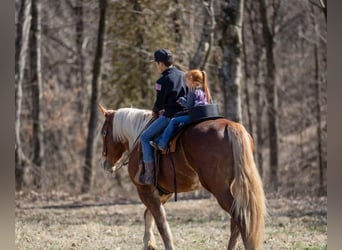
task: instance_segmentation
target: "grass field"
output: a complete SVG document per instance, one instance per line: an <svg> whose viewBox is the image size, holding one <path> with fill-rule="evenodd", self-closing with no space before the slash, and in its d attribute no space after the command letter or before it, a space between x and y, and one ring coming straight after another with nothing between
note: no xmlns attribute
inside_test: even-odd
<svg viewBox="0 0 342 250"><path fill-rule="evenodd" d="M137 249L142 249L142 242L144 226L143 217L144 206L138 201L125 201L113 202L104 198L100 201L91 197L77 197L65 196L52 199L42 199L37 195L33 198L16 197L15 249ZM315 198L309 197L295 198L275 197L268 197L269 216L266 222L266 231L263 249L306 249L310 250L327 249L327 197ZM197 200L180 200L175 203L172 199L165 207L173 236L176 249L226 249L229 236L229 216L219 207L214 198ZM163 250L163 244L156 229L155 232L158 248ZM243 249L240 240L239 249Z"/></svg>

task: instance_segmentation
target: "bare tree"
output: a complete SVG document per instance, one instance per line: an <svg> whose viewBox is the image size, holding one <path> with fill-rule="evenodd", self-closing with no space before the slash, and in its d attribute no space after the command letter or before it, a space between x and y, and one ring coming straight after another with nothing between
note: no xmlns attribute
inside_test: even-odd
<svg viewBox="0 0 342 250"><path fill-rule="evenodd" d="M76 46L77 54L76 58L77 72L78 98L78 110L82 116L84 111L83 104L83 102L84 96L82 95L85 84L84 69L84 63L83 42L83 32L84 28L83 15L83 0L76 0L76 4L74 8L73 8L76 20ZM83 127L82 125L81 123L81 127Z"/></svg>
<svg viewBox="0 0 342 250"><path fill-rule="evenodd" d="M225 116L229 119L237 122L241 122L241 106L240 91L241 69L242 45L242 28L244 0L236 0L232 1L223 1L222 6L222 16L220 20L220 28L222 32L222 37L220 42L220 46L222 51L222 66L220 74L222 78L224 95L224 104Z"/></svg>
<svg viewBox="0 0 342 250"><path fill-rule="evenodd" d="M266 4L266 0L261 0L259 5L260 9L263 36L266 53L266 91L267 107L268 125L269 137L270 159L270 180L271 188L276 191L278 187L278 136L279 130L278 126L277 103L277 94L276 71L276 67L274 57L274 29L272 32L268 18L268 13Z"/></svg>
<svg viewBox="0 0 342 250"><path fill-rule="evenodd" d="M202 2L204 15L203 26L201 35L196 52L195 53L189 64L189 68L192 69L199 68L203 70L204 70L210 54L211 49L212 50L214 34L215 27L216 21L215 23L215 18L213 4L213 0L207 0L209 1L204 1Z"/></svg>
<svg viewBox="0 0 342 250"><path fill-rule="evenodd" d="M135 29L135 39L134 46L140 51L144 51L146 46L145 38L144 29L143 25L138 25ZM141 78L148 78L148 73L147 75L149 65L145 63L139 63L137 66L139 72L141 72ZM129 1L131 2L133 6L133 10L137 13L141 13L142 9L140 1L134 0ZM144 85L138 84L140 85L136 87L140 90L140 96L143 97L147 95L148 94L146 89ZM144 22L144 18L143 21L140 21L137 15L133 15L133 23L137 23Z"/></svg>
<svg viewBox="0 0 342 250"><path fill-rule="evenodd" d="M256 148L255 152L255 156L258 163L257 165L259 169L260 175L263 176L264 171L263 167L264 163L262 151L263 151L264 140L263 131L263 122L264 106L262 103L262 99L263 87L260 80L260 76L262 73L262 68L260 63L262 60L262 41L259 30L260 22L260 15L258 9L258 2L252 0L245 2L245 13L247 17L246 21L243 26L246 33L250 33L249 43L247 44L248 41L244 39L244 48L249 48L249 53L246 52L245 59L245 68L246 80L245 87L246 96L248 93L246 89L250 89L249 93L253 93L251 104L253 100L254 111L255 115L253 120L251 113L249 114L251 122L250 123L254 122L256 127L255 134L251 123L250 127L250 131L253 135L255 143ZM250 52L250 61L247 60L248 55ZM250 86L247 88L247 83ZM252 92L252 87L254 87Z"/></svg>
<svg viewBox="0 0 342 250"><path fill-rule="evenodd" d="M99 21L97 43L97 47L94 61L93 66L92 91L90 103L90 116L88 126L88 135L87 140L85 162L83 168L83 176L82 193L86 193L89 192L91 185L93 158L94 147L95 135L96 126L98 117L98 109L97 107L99 95L99 91L101 79L101 61L103 53L104 41L106 22L106 18L107 0L100 0L99 3L100 16Z"/></svg>
<svg viewBox="0 0 342 250"><path fill-rule="evenodd" d="M182 42L182 33L181 16L181 10L179 0L174 0L175 10L172 15L174 32L175 38L175 42L180 45Z"/></svg>
<svg viewBox="0 0 342 250"><path fill-rule="evenodd" d="M26 63L27 54L31 21L31 0L21 0L19 9L20 8L18 16L17 31L16 42L15 65L15 79L16 91L15 100L16 106L15 129L15 172L16 190L20 190L22 188L22 184L24 180L24 163L26 158L24 155L22 148L20 135L21 121L22 101L23 93L22 88L24 77L24 71Z"/></svg>
<svg viewBox="0 0 342 250"><path fill-rule="evenodd" d="M32 4L31 13L32 17L30 37L30 64L31 74L32 106L33 132L32 141L33 139L33 158L32 162L34 171L33 170L34 178L34 186L39 189L41 188L41 170L44 156L43 127L42 115L43 115L41 108L42 108L42 102L43 88L42 83L41 60L41 20L40 5L39 0L32 0Z"/></svg>
<svg viewBox="0 0 342 250"><path fill-rule="evenodd" d="M318 157L319 177L319 188L318 193L319 195L324 194L324 186L323 181L324 171L325 167L323 162L322 141L322 132L321 109L321 88L320 69L321 67L319 61L318 44L317 44L319 39L314 39L316 40L313 44L314 48L314 52L315 68L314 78L316 101L316 109L317 129L316 127L317 133L317 153ZM316 37L319 38L318 29L317 24L315 18L315 13L313 8L311 5L311 19L315 33Z"/></svg>
<svg viewBox="0 0 342 250"><path fill-rule="evenodd" d="M244 71L245 79L243 87L244 85L244 94L246 99L246 103L247 117L247 126L249 130L249 131L252 135L254 134L253 132L252 117L250 99L250 95L248 90L249 84L251 81L251 74L250 70L248 66L248 58L246 49L245 36L244 34L246 33L244 31L245 29L243 25L242 40L243 38L243 58L244 64L243 62L244 67Z"/></svg>

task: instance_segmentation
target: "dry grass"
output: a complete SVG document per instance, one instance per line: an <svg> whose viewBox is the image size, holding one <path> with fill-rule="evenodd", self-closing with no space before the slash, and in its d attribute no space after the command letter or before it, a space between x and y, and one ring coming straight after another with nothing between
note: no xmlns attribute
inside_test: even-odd
<svg viewBox="0 0 342 250"><path fill-rule="evenodd" d="M123 201L109 204L110 199L105 197L100 200L94 197L56 196L52 199L44 199L36 195L34 199L21 196L17 196L16 207L16 220L15 241L16 249L141 249L144 226L143 221L144 206L140 203ZM327 249L327 197L317 198L287 198L286 197L269 197L269 211L270 215L267 221L264 249ZM213 198L198 200L181 200L177 202L171 201L165 205L173 236L176 249L226 249L229 235L229 217L217 204ZM158 248L163 249L162 242L156 230L155 232Z"/></svg>

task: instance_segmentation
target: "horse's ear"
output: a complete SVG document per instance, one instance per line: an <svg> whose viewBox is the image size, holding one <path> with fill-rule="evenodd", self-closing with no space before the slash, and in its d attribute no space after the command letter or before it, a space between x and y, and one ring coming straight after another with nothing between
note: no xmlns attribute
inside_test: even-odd
<svg viewBox="0 0 342 250"><path fill-rule="evenodd" d="M105 115L107 111L99 102L98 106L100 110L103 114L104 115Z"/></svg>

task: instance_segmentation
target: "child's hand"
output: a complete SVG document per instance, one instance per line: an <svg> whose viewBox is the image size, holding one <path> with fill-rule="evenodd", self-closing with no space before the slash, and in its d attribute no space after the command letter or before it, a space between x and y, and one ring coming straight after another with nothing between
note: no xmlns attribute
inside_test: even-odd
<svg viewBox="0 0 342 250"><path fill-rule="evenodd" d="M184 97L180 97L177 101L181 106L186 107L187 99Z"/></svg>
<svg viewBox="0 0 342 250"><path fill-rule="evenodd" d="M176 101L179 103L186 101L186 98L185 97L181 97Z"/></svg>

